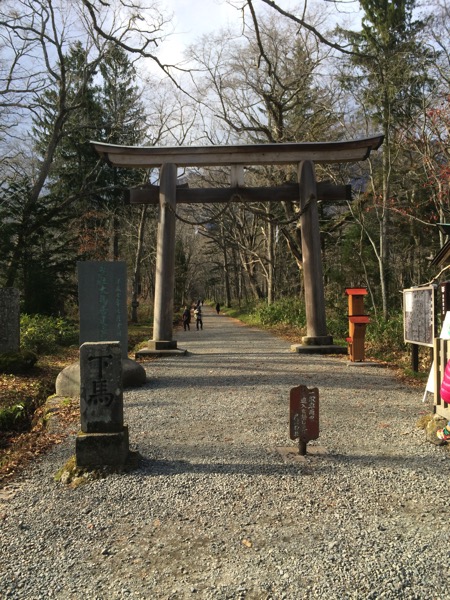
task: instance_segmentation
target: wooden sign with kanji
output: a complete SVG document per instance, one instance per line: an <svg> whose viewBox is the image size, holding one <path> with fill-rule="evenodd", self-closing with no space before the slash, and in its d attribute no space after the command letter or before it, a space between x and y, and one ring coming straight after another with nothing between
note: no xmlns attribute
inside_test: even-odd
<svg viewBox="0 0 450 600"><path fill-rule="evenodd" d="M319 437L319 392L318 388L307 388L307 386L301 385L290 389L290 438L294 440L299 439L300 454L306 454L306 445L308 441L314 440Z"/></svg>

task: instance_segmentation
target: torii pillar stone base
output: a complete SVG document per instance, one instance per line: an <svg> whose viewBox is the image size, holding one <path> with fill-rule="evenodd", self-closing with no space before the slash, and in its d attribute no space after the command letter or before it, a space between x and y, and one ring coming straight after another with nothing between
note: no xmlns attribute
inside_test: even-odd
<svg viewBox="0 0 450 600"><path fill-rule="evenodd" d="M181 349L177 347L177 342L174 340L170 341L152 340L147 341L148 346L140 350L135 353L135 359L145 359L146 357L157 356L162 356L185 355L188 351L185 349Z"/></svg>

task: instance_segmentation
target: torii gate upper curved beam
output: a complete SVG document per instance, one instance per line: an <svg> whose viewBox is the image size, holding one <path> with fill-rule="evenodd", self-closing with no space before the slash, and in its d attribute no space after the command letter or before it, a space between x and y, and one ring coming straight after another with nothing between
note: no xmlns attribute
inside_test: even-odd
<svg viewBox="0 0 450 600"><path fill-rule="evenodd" d="M144 147L115 145L93 141L91 142L98 154L113 166L129 168L136 168L159 167L163 164L172 163L180 167L195 166L244 165L273 164L294 164L306 160L316 163L351 162L364 160L369 157L371 151L379 148L383 141L383 135L377 135L372 137L348 141L326 142L313 142L243 145L201 146L187 147Z"/></svg>

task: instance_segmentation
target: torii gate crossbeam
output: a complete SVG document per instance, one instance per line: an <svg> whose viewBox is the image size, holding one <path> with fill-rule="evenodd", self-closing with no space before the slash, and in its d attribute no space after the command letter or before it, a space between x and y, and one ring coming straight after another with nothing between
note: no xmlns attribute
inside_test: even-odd
<svg viewBox="0 0 450 600"><path fill-rule="evenodd" d="M93 141L92 144L101 157L114 167L141 168L160 167L158 243L156 271L153 339L148 346L156 351L176 349L177 343L173 338L173 307L175 256L175 211L177 200L177 167L231 166L233 186L242 186L243 167L250 165L298 164L298 194L301 210L302 247L307 325L307 334L302 340L303 344L321 347L332 345L332 337L328 335L326 325L318 214L317 206L318 188L315 177L314 163L328 163L355 162L367 159L372 150L378 149L384 140L382 134L369 138L338 142L324 142L192 147L136 147L113 145Z"/></svg>
<svg viewBox="0 0 450 600"><path fill-rule="evenodd" d="M221 146L179 147L141 147L114 145L93 141L91 142L98 154L113 166L133 168L141 168L158 167L166 163L172 163L180 167L234 165L252 165L295 164L305 160L309 160L315 163L333 163L361 161L367 159L371 151L379 148L383 141L383 135L378 135L373 137L355 140L335 142L312 142Z"/></svg>

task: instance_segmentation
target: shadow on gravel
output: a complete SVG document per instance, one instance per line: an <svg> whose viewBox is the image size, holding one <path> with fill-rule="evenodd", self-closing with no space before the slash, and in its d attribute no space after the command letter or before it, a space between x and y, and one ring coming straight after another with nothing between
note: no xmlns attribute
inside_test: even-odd
<svg viewBox="0 0 450 600"><path fill-rule="evenodd" d="M180 460L153 460L142 458L139 468L139 473L149 477L162 476L174 476L186 474L212 475L214 474L263 476L284 476L288 474L296 475L294 474L309 475L316 471L317 461L314 465L314 470L311 469L311 465L307 462L303 463L287 464L283 463L277 464L256 464L234 463L212 463L208 464L196 463ZM323 464L318 468L329 467L329 465Z"/></svg>
<svg viewBox="0 0 450 600"><path fill-rule="evenodd" d="M288 364L285 371L272 367L261 367L250 372L248 368L222 364L222 374L220 368L202 364L189 365L189 380L185 374L172 374L159 377L157 381L151 381L139 389L139 393L149 392L156 389L186 389L187 382L193 381L198 389L208 387L215 389L228 386L241 387L255 387L255 380L262 385L282 385L288 390L306 379L308 384L329 389L347 390L349 395L355 390L364 391L365 395L372 390L378 391L383 387L387 389L400 389L411 394L414 393L418 395L422 393L398 385L395 381L372 374L359 372L356 377L354 372L333 370L333 377L323 373L315 374L308 372L289 372ZM206 370L215 368L216 372L209 374ZM147 376L151 379L151 374Z"/></svg>
<svg viewBox="0 0 450 600"><path fill-rule="evenodd" d="M377 468L395 472L423 470L431 475L441 475L443 466L433 457L402 456L349 455L332 454L322 458L311 456L305 462L261 464L255 463L197 463L181 460L153 460L142 457L139 467L139 473L149 477L162 476L174 476L186 474L210 475L217 474L260 476L307 475L323 475L328 471L332 478L337 466L344 466L366 468Z"/></svg>
<svg viewBox="0 0 450 600"><path fill-rule="evenodd" d="M178 359L186 359L186 357L209 356L212 358L217 358L218 356L234 358L238 358L240 360L249 361L255 358L256 359L260 360L264 358L270 361L273 356L283 356L292 359L292 357L297 358L294 354L287 349L285 350L268 351L267 348L262 348L260 351L256 350L249 351L246 345L243 351L239 352L224 351L222 348L218 348L212 347L212 349L207 351L199 350L201 351L193 350L188 351L184 356L176 357Z"/></svg>
<svg viewBox="0 0 450 600"><path fill-rule="evenodd" d="M334 454L323 460L312 457L312 460L303 462L272 464L244 463L211 463L207 464L190 462L185 460L152 460L143 457L138 470L140 474L148 477L173 476L188 474L209 475L219 474L226 475L272 476L297 475L322 475L328 472L332 475L338 465L343 466L348 465L349 467L387 469L394 472L399 471L410 471L411 467L418 471L418 466L428 473L438 475L442 472L442 467L431 457L420 458L416 456L410 459L403 456L377 456L357 455L351 456Z"/></svg>
<svg viewBox="0 0 450 600"><path fill-rule="evenodd" d="M399 472L404 470L409 472L414 471L421 471L430 474L442 475L442 464L436 460L436 456L428 456L420 457L415 454L410 456L404 455L376 455L362 454L346 455L337 453L330 456L335 463L352 467L371 468L377 468L387 470L394 472Z"/></svg>

